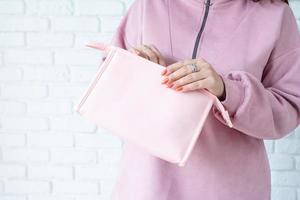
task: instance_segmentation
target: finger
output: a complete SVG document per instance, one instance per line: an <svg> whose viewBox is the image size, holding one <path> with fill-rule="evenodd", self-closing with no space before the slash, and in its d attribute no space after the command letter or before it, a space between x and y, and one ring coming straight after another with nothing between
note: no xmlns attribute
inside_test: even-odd
<svg viewBox="0 0 300 200"><path fill-rule="evenodd" d="M148 60L150 60L150 59L147 54L143 51L143 48L141 44L139 47L135 48L139 53L140 56Z"/></svg>
<svg viewBox="0 0 300 200"><path fill-rule="evenodd" d="M196 58L198 59L189 59L180 61L172 64L166 67L167 73L166 71L165 75L168 75L172 73L181 67L185 65L193 64L194 62L197 66L201 66L204 62L205 64L205 60L201 58Z"/></svg>
<svg viewBox="0 0 300 200"><path fill-rule="evenodd" d="M149 60L153 62L158 63L158 57L154 51L149 47L147 45L143 45L142 50L146 53L149 58Z"/></svg>
<svg viewBox="0 0 300 200"><path fill-rule="evenodd" d="M179 80L177 79L180 79L185 76L191 73L191 69L187 69L189 68L186 66L181 66L181 67L172 73L167 76L168 80L168 84L169 83Z"/></svg>
<svg viewBox="0 0 300 200"><path fill-rule="evenodd" d="M209 74L207 73L203 70L204 71L194 72L196 73L191 73L173 82L173 88L176 88L191 83L208 78Z"/></svg>
<svg viewBox="0 0 300 200"><path fill-rule="evenodd" d="M140 53L137 49L133 48L130 48L129 50L130 52L135 54L140 55Z"/></svg>
<svg viewBox="0 0 300 200"><path fill-rule="evenodd" d="M190 91L201 89L209 89L209 84L210 86L208 78L204 78L206 79L199 80L185 85L179 87L178 89L181 88L181 90L178 90L183 92Z"/></svg>
<svg viewBox="0 0 300 200"><path fill-rule="evenodd" d="M181 78L190 74L193 74L190 76L194 76L194 73L196 73L196 72L193 72L192 68L188 65L184 65L172 73L168 75L169 82L170 81L174 81L172 82L176 81ZM197 65L196 65L198 69L197 68L197 72L199 72L202 70L200 70L201 68Z"/></svg>
<svg viewBox="0 0 300 200"><path fill-rule="evenodd" d="M192 75L190 76L194 76L193 73L202 72L202 70L206 70L202 73L208 72L209 67L206 67L209 65L205 62L197 62L200 64L196 64L197 69L196 72L193 72L192 68L188 65L185 65L180 68L174 72L170 73L166 77L162 83L166 83L168 87L173 87L174 85L174 83L173 82L178 80L189 74L193 74ZM193 65L195 63L194 61Z"/></svg>
<svg viewBox="0 0 300 200"><path fill-rule="evenodd" d="M160 52L154 45L151 45L149 46L152 50L153 51L155 52L158 58L158 63L161 65L166 66L166 63L162 56Z"/></svg>
<svg viewBox="0 0 300 200"><path fill-rule="evenodd" d="M190 64L195 62L195 60L193 59L189 59L187 60L183 60L179 61L167 66L166 69L166 73L163 75L167 76L172 73L174 72L183 66L189 63L190 63Z"/></svg>

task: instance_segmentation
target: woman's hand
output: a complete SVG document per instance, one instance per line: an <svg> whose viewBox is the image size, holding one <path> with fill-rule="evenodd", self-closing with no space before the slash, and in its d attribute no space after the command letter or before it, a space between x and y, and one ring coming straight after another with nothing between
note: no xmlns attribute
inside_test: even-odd
<svg viewBox="0 0 300 200"><path fill-rule="evenodd" d="M161 65L166 66L166 63L161 54L159 50L153 45L141 45L136 48L130 48L129 51L138 55L153 62Z"/></svg>
<svg viewBox="0 0 300 200"><path fill-rule="evenodd" d="M166 69L161 73L165 77L161 84L166 84L170 88L174 88L178 91L189 91L193 90L202 89L202 88L206 89L223 101L225 97L225 88L223 80L221 76L214 70L212 66L203 59L193 59L181 61L175 63L166 67ZM192 69L191 64L195 64L196 70L194 73Z"/></svg>

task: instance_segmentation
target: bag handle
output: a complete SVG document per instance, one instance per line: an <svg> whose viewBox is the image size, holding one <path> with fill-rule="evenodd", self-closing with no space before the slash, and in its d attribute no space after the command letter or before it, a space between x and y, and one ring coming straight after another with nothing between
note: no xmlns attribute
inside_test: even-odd
<svg viewBox="0 0 300 200"><path fill-rule="evenodd" d="M233 125L231 121L230 117L227 110L226 111L224 107L217 97L215 97L215 104L218 109L221 113L223 118L228 126L231 128L233 127Z"/></svg>
<svg viewBox="0 0 300 200"><path fill-rule="evenodd" d="M89 42L85 44L87 45L85 46L89 47L102 51L108 51L112 49L113 47L113 46L108 44L96 42Z"/></svg>
<svg viewBox="0 0 300 200"><path fill-rule="evenodd" d="M230 118L228 111L225 109L223 105L217 97L205 89L203 89L204 92L214 100L214 104L219 111L220 111L223 118L228 126L231 128L233 127L233 125Z"/></svg>

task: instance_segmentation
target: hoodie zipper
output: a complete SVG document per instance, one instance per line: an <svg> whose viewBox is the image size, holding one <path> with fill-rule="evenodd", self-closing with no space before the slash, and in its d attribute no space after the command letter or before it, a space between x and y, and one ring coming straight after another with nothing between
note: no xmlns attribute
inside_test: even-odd
<svg viewBox="0 0 300 200"><path fill-rule="evenodd" d="M209 6L213 4L210 3L210 0L204 0L207 1L203 4L207 5L205 7L205 11L204 18L203 18L200 30L198 33L194 47L192 58L193 59L195 59L197 55L197 51L199 44L201 36L205 26L209 10Z"/></svg>

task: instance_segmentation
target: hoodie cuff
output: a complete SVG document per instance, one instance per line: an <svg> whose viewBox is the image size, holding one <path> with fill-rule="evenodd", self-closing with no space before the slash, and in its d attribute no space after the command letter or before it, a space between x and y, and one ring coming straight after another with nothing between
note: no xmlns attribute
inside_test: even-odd
<svg viewBox="0 0 300 200"><path fill-rule="evenodd" d="M224 84L225 94L225 99L222 100L221 103L227 111L230 117L234 117L234 116L238 109L241 104L244 97L244 89L240 81L230 79L227 77L220 75L223 80ZM214 105L213 109L214 113L219 112L219 111Z"/></svg>

